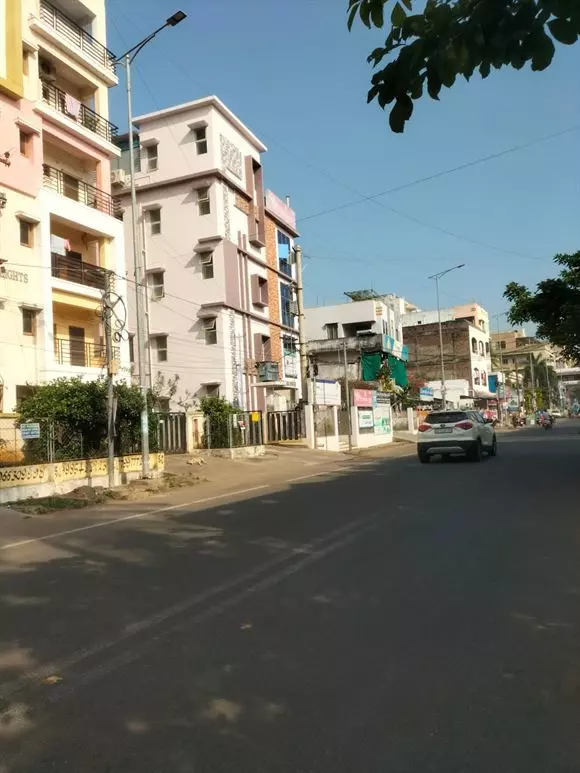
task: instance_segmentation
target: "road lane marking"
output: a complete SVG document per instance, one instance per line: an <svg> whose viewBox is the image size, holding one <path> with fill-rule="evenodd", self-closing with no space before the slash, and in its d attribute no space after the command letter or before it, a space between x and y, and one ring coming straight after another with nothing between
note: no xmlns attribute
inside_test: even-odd
<svg viewBox="0 0 580 773"><path fill-rule="evenodd" d="M283 481L275 482L223 493L178 504L166 506L155 510L140 512L79 527L36 537L17 541L0 546L0 552L27 546L33 544L45 542L49 540L95 529L108 527L116 524L144 518L148 516L154 516L163 513L207 503L228 497L233 497L275 487L284 483L292 483L329 475L336 474L336 469L331 469L296 477ZM347 471L367 466L370 462L363 462L347 468ZM384 460L376 460L380 462Z"/></svg>
<svg viewBox="0 0 580 773"><path fill-rule="evenodd" d="M61 674L67 670L124 642L181 614L185 614L190 610L223 593L234 591L233 599L258 587L262 583L287 569L277 569L278 566L295 558L300 557L297 563L301 566L308 559L325 555L328 548L343 542L345 538L362 533L379 522L377 513L374 513L342 525L309 541L293 547L234 578L210 587L126 627L115 637L98 642L91 647L76 650L63 659L24 673L11 682L4 683L0 688L0 699L4 700L28 686L40 683L48 676L55 673ZM228 598L197 614L204 614L228 601ZM238 590L238 586L255 580L255 585ZM122 653L111 659L121 658L125 660L127 653ZM92 668L92 671L102 671L103 665ZM275 569L272 575L267 573ZM289 567L296 566L292 562ZM89 668L86 673L92 673Z"/></svg>
<svg viewBox="0 0 580 773"><path fill-rule="evenodd" d="M0 551L3 551L49 540L55 538L69 535L94 529L101 528L119 523L151 516L181 508L191 507L195 505L222 499L227 496L234 496L249 493L271 487L272 483L257 486L216 495L184 503L167 506L155 510L136 513L118 518L102 521L84 526L53 533L33 538L26 539L0 546Z"/></svg>

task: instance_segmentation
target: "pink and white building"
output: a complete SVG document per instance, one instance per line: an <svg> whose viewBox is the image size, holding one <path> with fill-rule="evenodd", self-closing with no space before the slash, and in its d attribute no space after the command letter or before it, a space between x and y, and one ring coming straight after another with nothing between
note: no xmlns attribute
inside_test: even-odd
<svg viewBox="0 0 580 773"><path fill-rule="evenodd" d="M0 163L0 200L6 201L0 215L0 386L0 411L12 411L30 386L62 376L99 377L104 371L104 346L102 326L98 315L107 276L113 278L120 309L127 306L122 222L116 218L110 184L111 161L121 153L113 142L117 130L108 119L108 89L118 83L113 54L105 46L105 0L12 0L0 6L6 14L1 30L6 30L12 73L20 73L15 86L3 87L0 67L0 157L8 152L8 164ZM128 342L120 342L117 351L121 375L130 373Z"/></svg>
<svg viewBox="0 0 580 773"><path fill-rule="evenodd" d="M155 382L160 374L165 384L178 375L177 392L166 398L167 407L174 408L207 395L221 395L235 405L248 410L280 405L280 394L289 402L299 398L299 379L295 368L297 319L294 296L293 269L288 262L288 251L296 235L294 213L287 207L286 218L266 211L262 159L266 148L259 138L214 95L135 118L138 130L136 178L140 241L144 256L147 291L148 376ZM131 240L132 221L129 188L127 136L118 141L124 152L112 177L123 214L129 273L134 268ZM286 250L284 259L276 257L276 233L283 234ZM135 332L135 321L130 294L131 328ZM271 236L273 240L271 260L266 246Z"/></svg>

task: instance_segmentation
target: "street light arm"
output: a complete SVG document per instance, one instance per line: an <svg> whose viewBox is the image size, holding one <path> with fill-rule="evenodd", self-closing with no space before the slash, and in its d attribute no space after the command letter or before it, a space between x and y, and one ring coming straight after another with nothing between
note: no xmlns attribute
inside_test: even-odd
<svg viewBox="0 0 580 773"><path fill-rule="evenodd" d="M131 63L138 54L145 46L148 43L160 32L168 26L169 26L167 22L166 23L153 32L148 36L128 50L122 55L116 59L116 63L122 63L129 56Z"/></svg>
<svg viewBox="0 0 580 773"><path fill-rule="evenodd" d="M158 34L167 27L171 26L175 26L185 19L188 16L182 11L178 11L168 18L164 24L154 31L148 36L129 49L122 55L115 60L115 63L123 63L128 56L131 63L142 49Z"/></svg>
<svg viewBox="0 0 580 773"><path fill-rule="evenodd" d="M437 280L444 276L445 275L453 271L464 267L466 265L464 264L460 264L456 266L455 266L443 271L428 277L429 279L433 279Z"/></svg>

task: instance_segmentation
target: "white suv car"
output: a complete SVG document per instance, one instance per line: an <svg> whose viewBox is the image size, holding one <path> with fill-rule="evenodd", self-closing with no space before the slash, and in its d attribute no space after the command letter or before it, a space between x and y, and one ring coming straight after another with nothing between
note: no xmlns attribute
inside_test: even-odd
<svg viewBox="0 0 580 773"><path fill-rule="evenodd" d="M418 443L417 447L418 457L421 463L428 463L433 455L442 455L444 459L452 455L463 454L474 461L482 461L484 451L490 456L497 456L497 443L496 434L492 423L484 419L480 413L474 410L448 410L432 413L426 416L423 423L419 427Z"/></svg>

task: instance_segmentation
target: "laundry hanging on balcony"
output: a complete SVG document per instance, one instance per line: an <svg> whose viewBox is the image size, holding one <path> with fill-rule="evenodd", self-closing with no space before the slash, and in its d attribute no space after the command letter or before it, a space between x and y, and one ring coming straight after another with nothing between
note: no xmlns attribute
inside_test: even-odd
<svg viewBox="0 0 580 773"><path fill-rule="evenodd" d="M71 248L69 240L58 236L51 233L50 240L51 253L64 256Z"/></svg>

